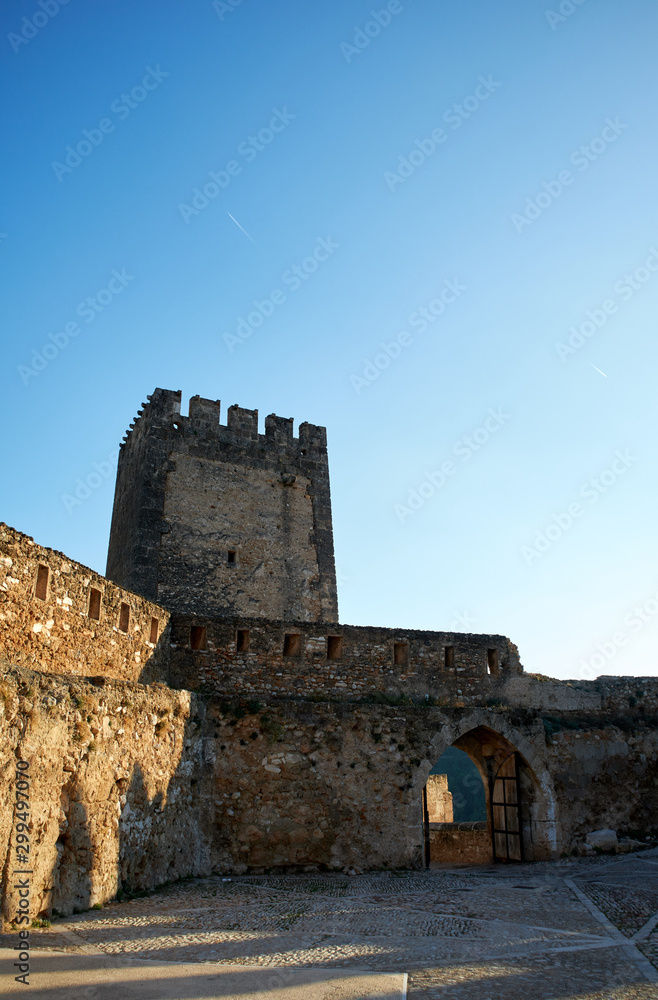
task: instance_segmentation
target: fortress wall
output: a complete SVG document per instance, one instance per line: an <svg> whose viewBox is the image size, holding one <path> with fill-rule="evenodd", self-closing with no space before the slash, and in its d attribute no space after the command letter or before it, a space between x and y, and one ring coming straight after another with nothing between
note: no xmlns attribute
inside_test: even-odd
<svg viewBox="0 0 658 1000"><path fill-rule="evenodd" d="M16 761L26 761L29 788L30 918L85 909L114 897L121 883L146 888L190 874L202 874L210 869L209 851L193 785L198 770L196 749L189 746L190 694L111 680L101 684L4 665L0 685L0 855L6 875L17 866ZM17 916L18 896L10 877L4 885L3 913L6 922Z"/></svg>
<svg viewBox="0 0 658 1000"><path fill-rule="evenodd" d="M112 899L118 888L141 890L188 875L311 868L335 870L354 865L367 869L423 866L422 788L435 761L457 736L484 724L512 739L532 766L557 823L554 854L574 849L589 830L611 825L621 835L654 826L658 807L655 767L658 751L658 732L636 717L634 730L626 719L601 716L597 726L569 726L548 735L541 714L526 710L368 705L282 701L265 706L242 698L225 704L218 698L110 679L103 682L61 677L5 664L0 689L0 852L6 872L15 861L14 837L16 760L28 761L30 778L32 868L32 917L55 908L64 914ZM17 897L9 886L3 908L7 921L16 915ZM538 800L531 807L541 819Z"/></svg>
<svg viewBox="0 0 658 1000"><path fill-rule="evenodd" d="M501 693L509 704L549 712L607 712L618 714L628 712L652 715L658 715L658 678L654 676L618 676L602 675L594 680L581 680L577 679L559 680L542 675L530 673L506 674Z"/></svg>
<svg viewBox="0 0 658 1000"><path fill-rule="evenodd" d="M621 713L602 712L597 720L585 721L567 717L550 719L547 751L559 806L562 851L569 853L583 842L587 833L597 829L614 829L619 835L630 836L651 832L658 837L658 729L656 717L648 720L636 711L622 708Z"/></svg>
<svg viewBox="0 0 658 1000"><path fill-rule="evenodd" d="M270 698L285 697L350 700L379 695L395 698L429 699L449 695L466 703L479 702L496 692L499 680L522 672L516 648L506 637L338 625L333 623L271 622L261 619L208 619L198 616L173 615L170 683L175 686L212 691L223 695L244 694ZM241 649L241 636L248 635L248 650ZM200 648L191 648L200 641Z"/></svg>
<svg viewBox="0 0 658 1000"><path fill-rule="evenodd" d="M128 680L155 679L165 674L169 650L169 613L162 608L109 582L105 578L54 550L36 544L33 539L0 523L0 658L50 673L85 676L102 676ZM93 590L100 594L99 607L95 607ZM128 619L122 618L122 604L129 609Z"/></svg>

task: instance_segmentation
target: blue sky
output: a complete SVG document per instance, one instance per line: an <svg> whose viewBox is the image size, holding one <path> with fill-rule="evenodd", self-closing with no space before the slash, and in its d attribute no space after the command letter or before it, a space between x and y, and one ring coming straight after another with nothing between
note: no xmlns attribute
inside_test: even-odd
<svg viewBox="0 0 658 1000"><path fill-rule="evenodd" d="M525 669L562 677L657 673L658 581L655 349L658 294L658 207L655 196L658 7L649 0L567 2L394 0L388 5L343 0L152 3L6 0L1 11L5 154L0 244L5 276L2 389L6 415L0 518L102 572L105 565L116 447L146 394L159 385L260 410L328 426L341 621L350 623L504 633L518 644ZM90 477L93 489L74 507L63 499ZM250 337L237 338L238 321L256 312Z"/></svg>

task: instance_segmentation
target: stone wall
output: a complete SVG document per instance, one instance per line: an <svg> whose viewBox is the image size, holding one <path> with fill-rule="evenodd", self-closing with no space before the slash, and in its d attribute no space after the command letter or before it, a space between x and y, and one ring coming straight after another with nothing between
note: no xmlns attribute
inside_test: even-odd
<svg viewBox="0 0 658 1000"><path fill-rule="evenodd" d="M302 422L298 438L293 438L293 420L272 415L265 418L265 434L258 433L258 411L232 406L227 411L227 425L219 425L220 402L192 397L188 417L180 414L181 393L157 389L139 414L121 447L107 566L108 577L172 609L218 614L232 613L280 619L331 620L338 618L326 433L324 428Z"/></svg>
<svg viewBox="0 0 658 1000"><path fill-rule="evenodd" d="M641 716L600 716L596 726L568 715L552 718L548 730L541 712L503 707L405 706L280 700L263 706L253 699L226 699L111 679L90 681L4 665L0 695L0 834L5 871L9 871L15 761L27 760L32 778L34 866L34 916L53 907L64 913L112 898L118 888L143 889L186 875L274 870L422 867L424 860L422 791L431 769L448 745L456 745L470 754L482 772L492 760L494 769L512 745L523 755L525 848L528 861L551 857L576 848L589 830L608 825L623 835L653 828L658 810L658 731ZM9 891L4 912L10 919L16 902ZM471 845L485 841L479 830Z"/></svg>
<svg viewBox="0 0 658 1000"><path fill-rule="evenodd" d="M656 718L646 720L640 712L603 713L598 722L551 718L547 749L559 807L559 820L563 834L562 850L570 852L583 842L588 832L604 828L612 829L625 836L652 832L658 836L658 735Z"/></svg>
<svg viewBox="0 0 658 1000"><path fill-rule="evenodd" d="M51 673L86 676L102 676L128 680L155 680L166 674L169 654L169 614L164 609L114 585L98 574L54 550L37 545L30 537L0 523L0 658Z"/></svg>
<svg viewBox="0 0 658 1000"><path fill-rule="evenodd" d="M334 623L270 622L263 619L231 618L214 619L176 614L172 617L170 682L175 686L212 691L224 695L242 694L270 698L302 697L356 700L378 695L419 700L450 697L466 704L485 700L497 693L499 682L522 671L516 648L507 638L497 635L477 635L339 625ZM191 648L200 641L200 648Z"/></svg>
<svg viewBox="0 0 658 1000"><path fill-rule="evenodd" d="M515 646L506 637L343 626L330 622L297 622L170 613L4 525L0 525L0 652L5 658L0 685L0 847L6 876L11 869L16 761L29 763L34 867L32 917L55 909L64 914L111 898L121 888L141 890L187 875L288 869L411 868L424 865L423 790L433 766L449 745L467 752L482 777L486 791L508 754L518 751L525 858L539 861L578 849L589 831L608 826L624 837L658 830L658 679L620 678L560 682L523 672ZM484 860L490 831L454 829L430 830L431 856L461 864ZM16 912L11 888L3 905L7 920Z"/></svg>
<svg viewBox="0 0 658 1000"><path fill-rule="evenodd" d="M111 680L101 685L4 665L0 691L0 831L4 875L15 865L15 764L18 759L29 763L31 887L31 917L88 908L113 897L122 884L143 888L210 870L210 858L194 784L198 767L196 747L191 749L190 694ZM16 914L17 897L5 880L4 917L9 920Z"/></svg>
<svg viewBox="0 0 658 1000"><path fill-rule="evenodd" d="M486 823L473 822L469 823L440 823L430 824L430 853L431 865L489 865L493 859L493 853L491 833Z"/></svg>

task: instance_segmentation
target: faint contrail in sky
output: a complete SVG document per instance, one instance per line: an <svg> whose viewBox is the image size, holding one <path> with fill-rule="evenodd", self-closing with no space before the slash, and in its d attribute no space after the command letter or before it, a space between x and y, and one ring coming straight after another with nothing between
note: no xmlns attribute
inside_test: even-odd
<svg viewBox="0 0 658 1000"><path fill-rule="evenodd" d="M252 243L257 246L256 242L252 238L230 213L227 213L232 220L238 227L247 237Z"/></svg>
<svg viewBox="0 0 658 1000"><path fill-rule="evenodd" d="M590 362L590 365L598 372L602 375L602 376L607 378L608 376L604 373L598 368Z"/></svg>

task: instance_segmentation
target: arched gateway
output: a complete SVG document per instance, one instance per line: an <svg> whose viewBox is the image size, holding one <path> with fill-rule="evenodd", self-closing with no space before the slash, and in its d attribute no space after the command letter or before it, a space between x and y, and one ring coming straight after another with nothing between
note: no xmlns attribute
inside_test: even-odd
<svg viewBox="0 0 658 1000"><path fill-rule="evenodd" d="M498 730L491 729L486 713L474 713L459 725L445 726L431 742L433 761L423 760L424 778L426 782L432 766L448 747L454 747L464 752L476 767L484 786L487 820L483 823L445 822L451 814L450 808L443 812L442 822L432 822L439 813L433 813L426 786L423 790L423 836L425 864L448 863L478 863L547 860L556 856L557 844L555 794L547 768L534 749L519 733L504 725Z"/></svg>

